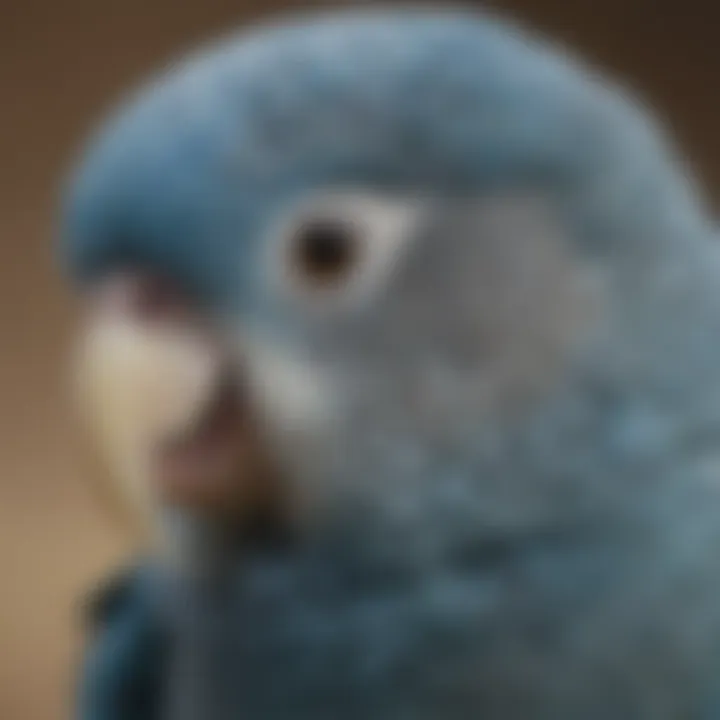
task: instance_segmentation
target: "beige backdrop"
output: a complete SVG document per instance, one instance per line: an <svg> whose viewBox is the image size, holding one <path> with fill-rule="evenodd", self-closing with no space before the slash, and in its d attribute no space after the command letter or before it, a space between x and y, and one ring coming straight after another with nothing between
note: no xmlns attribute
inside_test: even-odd
<svg viewBox="0 0 720 720"><path fill-rule="evenodd" d="M0 720L44 720L67 717L73 662L80 641L73 609L81 589L128 550L124 533L100 511L85 482L94 471L78 445L63 382L72 323L72 305L56 273L51 250L55 198L61 174L80 138L116 93L180 50L257 12L262 5L226 0L0 0L0 318L2 322L0 376ZM513 9L570 42L609 67L626 75L669 119L711 190L720 188L718 83L720 61L714 0L606 0L602 5L595 0L508 0L498 5Z"/></svg>

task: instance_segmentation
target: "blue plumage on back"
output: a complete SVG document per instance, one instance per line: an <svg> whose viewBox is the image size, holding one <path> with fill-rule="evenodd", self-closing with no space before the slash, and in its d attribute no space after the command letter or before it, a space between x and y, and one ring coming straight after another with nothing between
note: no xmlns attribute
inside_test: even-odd
<svg viewBox="0 0 720 720"><path fill-rule="evenodd" d="M84 720L157 720L161 715L169 650L166 632L167 622L158 614L155 593L147 577L149 569L137 568L112 579L111 583L97 591L88 610L91 648L85 660L79 696L78 717Z"/></svg>

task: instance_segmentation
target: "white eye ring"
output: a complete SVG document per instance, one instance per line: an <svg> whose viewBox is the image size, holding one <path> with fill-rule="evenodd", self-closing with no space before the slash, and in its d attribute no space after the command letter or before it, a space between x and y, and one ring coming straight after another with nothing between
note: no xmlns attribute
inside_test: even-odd
<svg viewBox="0 0 720 720"><path fill-rule="evenodd" d="M373 296L373 292L389 278L418 226L421 215L421 203L407 198L390 198L365 192L333 191L307 199L299 203L274 233L270 243L270 275L278 292L323 312L356 308Z"/></svg>

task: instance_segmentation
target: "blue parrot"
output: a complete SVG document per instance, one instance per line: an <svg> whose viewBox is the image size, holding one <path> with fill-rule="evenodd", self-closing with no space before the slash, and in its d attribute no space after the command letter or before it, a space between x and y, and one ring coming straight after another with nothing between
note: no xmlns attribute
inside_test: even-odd
<svg viewBox="0 0 720 720"><path fill-rule="evenodd" d="M201 51L162 74L126 103L92 142L70 184L63 227L62 257L79 286L127 267L145 268L189 289L228 341L279 472L292 530L288 543L251 545L195 517L180 517L182 542L195 549L197 574L170 578L151 563L102 595L83 680L81 720L181 718L269 720L514 720L675 720L720 718L720 454L720 258L715 225L684 160L638 102L566 53L513 25L472 11L341 10L268 23Z"/></svg>

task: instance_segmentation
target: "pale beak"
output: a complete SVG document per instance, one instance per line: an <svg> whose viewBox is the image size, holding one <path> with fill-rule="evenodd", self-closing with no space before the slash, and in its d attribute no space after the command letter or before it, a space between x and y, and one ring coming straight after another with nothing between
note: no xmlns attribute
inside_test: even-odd
<svg viewBox="0 0 720 720"><path fill-rule="evenodd" d="M81 342L77 372L77 382L82 412L111 464L122 477L122 482L130 485L131 493L146 496L152 489L148 481L152 449L158 445L189 432L211 400L222 369L221 355L203 338L179 327L145 325L118 318L101 319L87 330Z"/></svg>

